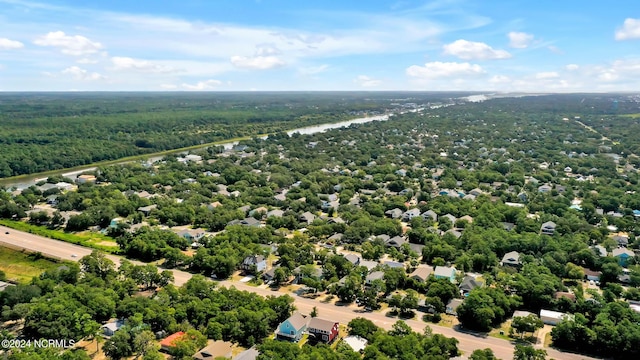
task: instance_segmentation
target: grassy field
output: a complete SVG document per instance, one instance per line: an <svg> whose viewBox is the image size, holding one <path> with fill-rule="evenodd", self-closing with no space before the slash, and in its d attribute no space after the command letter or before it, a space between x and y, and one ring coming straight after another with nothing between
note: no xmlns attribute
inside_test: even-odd
<svg viewBox="0 0 640 360"><path fill-rule="evenodd" d="M623 114L618 116L631 118L633 119L640 118L640 113L635 113L631 114Z"/></svg>
<svg viewBox="0 0 640 360"><path fill-rule="evenodd" d="M28 283L33 276L38 276L45 271L53 269L61 265L59 262L46 258L39 258L36 256L23 252L2 247L0 247L0 270L6 273L7 279L13 282L24 283Z"/></svg>
<svg viewBox="0 0 640 360"><path fill-rule="evenodd" d="M97 233L87 232L76 234L69 233L59 230L52 230L45 227L30 224L25 222L0 219L0 224L13 229L26 232L53 239L63 241L96 249L114 254L119 254L119 248L116 242L110 237ZM112 245L105 245L107 244L114 244Z"/></svg>

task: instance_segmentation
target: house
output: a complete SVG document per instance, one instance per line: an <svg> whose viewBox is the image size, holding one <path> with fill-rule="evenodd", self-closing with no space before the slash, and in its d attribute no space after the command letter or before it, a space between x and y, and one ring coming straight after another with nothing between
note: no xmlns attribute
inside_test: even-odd
<svg viewBox="0 0 640 360"><path fill-rule="evenodd" d="M246 350L240 353L235 357L232 359L237 360L256 360L257 358L260 354L258 350L254 347L251 348Z"/></svg>
<svg viewBox="0 0 640 360"><path fill-rule="evenodd" d="M541 193L549 193L552 189L552 187L546 184L539 187L538 188L538 192Z"/></svg>
<svg viewBox="0 0 640 360"><path fill-rule="evenodd" d="M548 235L552 235L555 233L556 227L557 226L554 222L550 221L546 221L548 222L543 223L540 230L541 234Z"/></svg>
<svg viewBox="0 0 640 360"><path fill-rule="evenodd" d="M262 274L262 277L265 282L269 282L273 280L275 276L275 270L280 266L275 266L270 269L266 271Z"/></svg>
<svg viewBox="0 0 640 360"><path fill-rule="evenodd" d="M350 347L353 351L358 352L362 352L365 348L367 345L368 341L360 336L355 336L351 335L344 338L343 342Z"/></svg>
<svg viewBox="0 0 640 360"><path fill-rule="evenodd" d="M246 257L241 265L241 269L247 271L263 272L266 268L266 259L261 255L253 255Z"/></svg>
<svg viewBox="0 0 640 360"><path fill-rule="evenodd" d="M438 279L442 278L445 279L449 279L451 282L455 282L456 273L456 269L452 267L440 266L436 266L434 270L434 276Z"/></svg>
<svg viewBox="0 0 640 360"><path fill-rule="evenodd" d="M316 216L313 214L307 211L308 212L305 212L299 216L299 220L308 224L310 224L315 220Z"/></svg>
<svg viewBox="0 0 640 360"><path fill-rule="evenodd" d="M478 188L475 188L471 190L470 189L469 194L470 194L477 197L484 194L484 191Z"/></svg>
<svg viewBox="0 0 640 360"><path fill-rule="evenodd" d="M573 302L577 301L576 300L576 296L574 293L568 292L558 291L554 293L554 299L558 300L562 298L566 298Z"/></svg>
<svg viewBox="0 0 640 360"><path fill-rule="evenodd" d="M600 281L601 272L599 271L594 271L590 269L584 268L583 267L583 271L585 275L585 278L589 281Z"/></svg>
<svg viewBox="0 0 640 360"><path fill-rule="evenodd" d="M291 316L279 325L276 334L276 338L282 340L286 340L295 342L299 341L307 327L307 320L304 316L297 312Z"/></svg>
<svg viewBox="0 0 640 360"><path fill-rule="evenodd" d="M266 216L267 218L272 217L276 217L280 218L283 217L284 213L284 211L279 209L275 209L268 212L267 212Z"/></svg>
<svg viewBox="0 0 640 360"><path fill-rule="evenodd" d="M455 229L448 229L443 235L447 234L451 234L452 235L456 238L460 238L462 235L463 234L459 231Z"/></svg>
<svg viewBox="0 0 640 360"><path fill-rule="evenodd" d="M597 245L592 248L596 255L600 256L601 257L606 257L608 253L605 247L604 247L600 245Z"/></svg>
<svg viewBox="0 0 640 360"><path fill-rule="evenodd" d="M519 310L517 310L513 312L512 318L519 317L526 317L532 315L536 315L532 313L527 311Z"/></svg>
<svg viewBox="0 0 640 360"><path fill-rule="evenodd" d="M429 266L418 266L409 276L409 278L413 279L420 282L426 282L428 278L433 272L433 268Z"/></svg>
<svg viewBox="0 0 640 360"><path fill-rule="evenodd" d="M449 220L451 224L455 224L455 223L457 219L456 217L450 214L446 214L442 216L441 215L440 219L445 218L449 219Z"/></svg>
<svg viewBox="0 0 640 360"><path fill-rule="evenodd" d="M210 210L212 210L220 206L222 206L222 202L221 204L218 200L207 205L207 208Z"/></svg>
<svg viewBox="0 0 640 360"><path fill-rule="evenodd" d="M428 210L421 214L421 217L426 220L431 219L435 222L437 222L438 219L438 215L432 210Z"/></svg>
<svg viewBox="0 0 640 360"><path fill-rule="evenodd" d="M204 237L205 233L205 229L182 229L184 230L177 231L176 234L181 237L185 239L190 243L196 242Z"/></svg>
<svg viewBox="0 0 640 360"><path fill-rule="evenodd" d="M343 256L345 257L345 259L354 265L357 266L360 264L361 258L358 256L354 254L347 254Z"/></svg>
<svg viewBox="0 0 640 360"><path fill-rule="evenodd" d="M467 222L468 223L473 223L473 217L469 216L470 215L466 215L459 218L461 219L458 220L462 220Z"/></svg>
<svg viewBox="0 0 640 360"><path fill-rule="evenodd" d="M426 302L426 299L422 298L420 300L419 298L417 310L421 312L432 314L436 314L436 309L434 305Z"/></svg>
<svg viewBox="0 0 640 360"><path fill-rule="evenodd" d="M391 237L389 235L385 234L381 234L371 238L372 239L376 239L381 241L386 244L390 239Z"/></svg>
<svg viewBox="0 0 640 360"><path fill-rule="evenodd" d="M415 217L420 216L420 209L416 208L414 208L404 212L402 215L402 220L406 222L407 222L414 218Z"/></svg>
<svg viewBox="0 0 640 360"><path fill-rule="evenodd" d="M384 276L384 272L380 271L374 271L367 275L365 279L365 283L366 285L370 285L376 280L383 280Z"/></svg>
<svg viewBox="0 0 640 360"><path fill-rule="evenodd" d="M212 360L220 358L225 358L230 359L232 356L232 349L233 343L224 341L217 340L219 341L209 341L208 345L193 355L193 358L197 360Z"/></svg>
<svg viewBox="0 0 640 360"><path fill-rule="evenodd" d="M69 183L65 182L59 182L55 184L56 187L62 191L69 191L73 189L73 185Z"/></svg>
<svg viewBox="0 0 640 360"><path fill-rule="evenodd" d="M461 299L452 299L446 304L445 309L445 313L451 315L456 316L457 314L456 309L462 304L463 300Z"/></svg>
<svg viewBox="0 0 640 360"><path fill-rule="evenodd" d="M503 222L501 223L504 230L508 231L512 231L516 226L514 223L508 222Z"/></svg>
<svg viewBox="0 0 640 360"><path fill-rule="evenodd" d="M322 319L316 317L311 319L307 327L307 331L309 334L311 340L312 337L315 341L328 344L333 342L337 336L339 332L339 323L333 321Z"/></svg>
<svg viewBox="0 0 640 360"><path fill-rule="evenodd" d="M565 319L569 320L573 319L573 315L568 314L560 312L542 309L540 311L540 318L544 324L551 325L556 325L560 322Z"/></svg>
<svg viewBox="0 0 640 360"><path fill-rule="evenodd" d="M181 338L185 335L185 332L179 331L167 337L160 342L161 350L168 352L175 347L175 342Z"/></svg>
<svg viewBox="0 0 640 360"><path fill-rule="evenodd" d="M343 237L343 234L341 233L336 233L327 238L328 241L333 243L341 241Z"/></svg>
<svg viewBox="0 0 640 360"><path fill-rule="evenodd" d="M393 219L397 219L402 217L403 213L403 211L402 210L398 208L395 208L391 210L387 210L385 213L385 215Z"/></svg>
<svg viewBox="0 0 640 360"><path fill-rule="evenodd" d="M81 175L77 177L76 182L79 184L83 184L88 183L95 184L97 180L96 176L88 174L84 174L86 175Z"/></svg>
<svg viewBox="0 0 640 360"><path fill-rule="evenodd" d="M54 188L56 188L56 185L49 183L47 183L37 187L40 191L44 193L45 192Z"/></svg>
<svg viewBox="0 0 640 360"><path fill-rule="evenodd" d="M380 264L379 263L375 261L365 260L361 260L359 266L363 266L365 267L370 271Z"/></svg>
<svg viewBox="0 0 640 360"><path fill-rule="evenodd" d="M202 156L197 155L193 154L188 154L190 155L186 155L184 158L185 161L197 162L202 161Z"/></svg>
<svg viewBox="0 0 640 360"><path fill-rule="evenodd" d="M464 296L468 295L472 290L484 286L484 283L471 276L466 276L462 281L459 286L460 293Z"/></svg>
<svg viewBox="0 0 640 360"><path fill-rule="evenodd" d="M145 216L149 216L152 210L157 209L157 205L156 204L152 204L152 205L145 206L137 208L137 211L142 212Z"/></svg>
<svg viewBox="0 0 640 360"><path fill-rule="evenodd" d="M618 263L622 266L626 266L629 258L633 258L635 256L634 252L626 248L617 248L612 251L612 256L617 258L618 259Z"/></svg>
<svg viewBox="0 0 640 360"><path fill-rule="evenodd" d="M501 266L509 266L518 267L522 264L521 263L519 259L520 258L520 254L516 251L513 251L506 253L503 257L500 263Z"/></svg>
<svg viewBox="0 0 640 360"><path fill-rule="evenodd" d="M629 240L629 236L625 234L617 234L612 237L613 241L614 239L620 247L624 247L628 246Z"/></svg>
<svg viewBox="0 0 640 360"><path fill-rule="evenodd" d="M311 277L311 278L322 279L323 277L323 272L322 268L318 267L314 267L311 273L309 274L302 271L302 266L297 266L293 271L294 277L295 275L294 283L299 284L300 284L303 279Z"/></svg>
<svg viewBox="0 0 640 360"><path fill-rule="evenodd" d="M264 207L259 207L250 211L248 215L251 217L258 219L262 218L262 215L266 214L268 210Z"/></svg>
<svg viewBox="0 0 640 360"><path fill-rule="evenodd" d="M385 245L391 247L400 248L401 246L407 242L403 237L399 236L394 236L394 237L385 242Z"/></svg>
<svg viewBox="0 0 640 360"><path fill-rule="evenodd" d="M12 286L14 285L3 281L0 281L0 292L4 291L7 287Z"/></svg>
<svg viewBox="0 0 640 360"><path fill-rule="evenodd" d="M116 321L112 321L105 324L101 327L104 336L113 336L117 330L118 331L125 324L124 320L114 320Z"/></svg>
<svg viewBox="0 0 640 360"><path fill-rule="evenodd" d="M404 264L400 262L394 261L385 261L383 265L388 267L391 268L399 268L404 269Z"/></svg>
<svg viewBox="0 0 640 360"><path fill-rule="evenodd" d="M125 222L124 221L124 219L119 217L115 218L113 218L110 222L109 228L117 228L119 223Z"/></svg>
<svg viewBox="0 0 640 360"><path fill-rule="evenodd" d="M49 195L46 199L46 203L54 207L58 205L57 195Z"/></svg>

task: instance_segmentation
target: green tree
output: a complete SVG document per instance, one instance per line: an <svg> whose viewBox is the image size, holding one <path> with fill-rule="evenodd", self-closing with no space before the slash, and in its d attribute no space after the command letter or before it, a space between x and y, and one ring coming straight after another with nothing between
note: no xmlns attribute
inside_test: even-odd
<svg viewBox="0 0 640 360"><path fill-rule="evenodd" d="M470 356L469 355L469 360L498 360L498 359L495 355L491 349L487 348L488 349L480 349L474 350Z"/></svg>
<svg viewBox="0 0 640 360"><path fill-rule="evenodd" d="M526 332L532 333L539 329L543 327L544 325L542 321L538 316L532 314L524 317L515 317L512 319L511 326L516 332L520 333L522 338Z"/></svg>
<svg viewBox="0 0 640 360"><path fill-rule="evenodd" d="M519 345L519 344L515 346L515 350L513 360L545 360L547 353L544 349L536 349L529 345Z"/></svg>

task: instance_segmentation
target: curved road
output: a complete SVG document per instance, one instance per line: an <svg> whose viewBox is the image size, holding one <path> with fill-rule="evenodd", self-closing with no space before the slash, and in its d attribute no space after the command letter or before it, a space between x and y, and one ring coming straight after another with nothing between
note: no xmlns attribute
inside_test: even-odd
<svg viewBox="0 0 640 360"><path fill-rule="evenodd" d="M0 246L6 246L12 248L24 249L28 251L39 252L47 256L63 260L76 261L92 252L92 249L15 230L0 225ZM474 350L478 349L491 348L498 358L505 360L512 359L514 346L511 342L501 339L468 333L460 332L454 329L425 323L417 320L406 320L406 322L414 331L422 333L428 324L434 333L456 338L459 342L458 348L466 354L470 354ZM365 317L384 329L389 330L397 319L388 317L378 312L363 312L352 307L339 306L297 296L292 294L295 299L295 307L304 314L310 313L313 307L316 307L320 317L335 319L345 324L355 317ZM218 285L228 287L234 286L240 290L244 290L264 296L272 295L279 296L284 294L270 289L257 287L238 282L228 281L221 281ZM590 360L594 358L559 351L549 348L545 348L549 357L558 360ZM179 287L191 278L192 274L177 270L172 270L175 279L174 284ZM118 265L123 257L112 255L106 256ZM143 263L132 261L137 264Z"/></svg>

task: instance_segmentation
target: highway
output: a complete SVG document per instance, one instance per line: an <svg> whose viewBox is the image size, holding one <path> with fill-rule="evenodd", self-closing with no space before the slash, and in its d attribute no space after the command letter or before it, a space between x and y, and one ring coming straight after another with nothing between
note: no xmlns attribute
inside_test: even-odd
<svg viewBox="0 0 640 360"><path fill-rule="evenodd" d="M64 260L75 261L91 253L92 249L15 230L0 225L0 245L37 252L50 257ZM422 333L428 324L434 333L456 338L459 342L458 348L468 355L474 350L488 348L492 349L498 358L505 360L513 358L514 345L508 341L496 338L462 332L446 327L430 324L417 320L406 320L406 322L414 331ZM346 324L353 318L362 317L369 319L382 328L389 330L397 319L388 317L380 312L363 312L359 309L353 307L339 306L290 294L295 300L295 306L302 314L309 314L315 306L321 318L335 319L341 323ZM279 296L285 293L229 280L218 282L219 286L229 287L233 286L240 290L244 290L264 296L271 295ZM545 348L549 357L558 360L590 360L594 358L559 351L549 348ZM179 287L191 278L192 274L177 270L172 270L175 279L174 284ZM106 256L118 265L123 257L112 255ZM136 261L131 262L138 264L143 264Z"/></svg>

